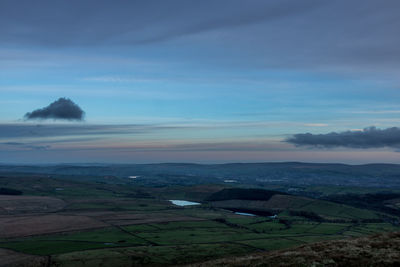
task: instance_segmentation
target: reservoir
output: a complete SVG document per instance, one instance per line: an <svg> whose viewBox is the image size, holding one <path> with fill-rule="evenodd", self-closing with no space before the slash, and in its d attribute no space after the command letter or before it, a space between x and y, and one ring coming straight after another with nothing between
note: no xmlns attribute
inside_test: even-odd
<svg viewBox="0 0 400 267"><path fill-rule="evenodd" d="M179 206L186 206L195 205L199 205L202 203L188 201L182 200L168 200L173 204Z"/></svg>
<svg viewBox="0 0 400 267"><path fill-rule="evenodd" d="M236 212L234 213L238 215L251 216L255 216L257 215L249 213L241 212Z"/></svg>

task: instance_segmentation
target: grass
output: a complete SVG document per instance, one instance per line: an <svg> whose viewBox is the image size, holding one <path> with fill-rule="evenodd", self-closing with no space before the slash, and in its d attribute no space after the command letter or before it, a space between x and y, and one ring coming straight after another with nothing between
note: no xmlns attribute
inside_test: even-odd
<svg viewBox="0 0 400 267"><path fill-rule="evenodd" d="M135 245L140 244L144 244L143 240L127 233L119 229L112 227L107 228L96 230L79 232L67 234L51 235L47 236L35 237L36 240L61 240L82 241L95 242L118 243L126 243Z"/></svg>
<svg viewBox="0 0 400 267"><path fill-rule="evenodd" d="M331 235L336 234L346 229L346 227L348 227L351 225L350 224L330 223L320 223L322 224L318 224L314 227L308 230L307 233L311 234L324 235Z"/></svg>
<svg viewBox="0 0 400 267"><path fill-rule="evenodd" d="M101 229L60 234L45 235L21 239L4 240L0 243L0 247L7 248L30 254L47 255L61 254L74 251L104 248L127 247L139 247L143 253L142 258L149 254L153 247L146 247L151 243L161 251L160 247L179 246L187 247L191 244L195 245L234 243L250 246L254 249L274 250L312 242L334 239L351 236L358 236L380 232L397 230L399 228L386 223L353 224L345 223L320 223L308 221L294 222L288 228L277 220L256 222L253 218L230 218L231 222L227 224L214 221L188 221L145 224L125 226L121 229L114 227L110 227Z"/></svg>
<svg viewBox="0 0 400 267"><path fill-rule="evenodd" d="M112 247L116 246L112 244L96 243L85 242L65 241L58 241L44 240L40 241L36 240L27 240L23 241L17 241L2 243L0 245L2 248L6 248L25 253L29 254L42 255L48 255L57 254L90 249L104 248L108 247Z"/></svg>
<svg viewBox="0 0 400 267"><path fill-rule="evenodd" d="M266 233L273 233L277 231L280 231L285 229L285 226L277 221L270 221L268 222L264 222L253 224L246 224L246 227L253 230Z"/></svg>
<svg viewBox="0 0 400 267"><path fill-rule="evenodd" d="M198 218L207 219L211 220L223 217L225 218L232 217L238 217L231 212L232 211L220 210L216 210L200 207L202 206L188 206L188 207L176 209L172 211L172 212L176 214L190 216Z"/></svg>
<svg viewBox="0 0 400 267"><path fill-rule="evenodd" d="M249 240L236 242L243 244L251 246L259 249L266 250L274 250L293 247L304 243L300 240L296 240L281 238L270 238L268 239Z"/></svg>
<svg viewBox="0 0 400 267"><path fill-rule="evenodd" d="M308 211L313 212L321 216L329 218L350 219L376 219L380 217L374 212L369 210L361 209L356 208L345 205L330 202L321 200L317 200L301 208L300 210Z"/></svg>
<svg viewBox="0 0 400 267"><path fill-rule="evenodd" d="M158 229L167 230L177 230L191 228L191 229L202 228L224 228L228 227L224 224L212 221L184 221L180 222L171 222L163 223L153 224L149 225L152 226ZM126 227L126 229L135 228L135 226L129 226L131 227Z"/></svg>
<svg viewBox="0 0 400 267"><path fill-rule="evenodd" d="M156 227L156 224L138 224L136 225L125 226L122 228L132 233L147 232L157 231L160 228Z"/></svg>
<svg viewBox="0 0 400 267"><path fill-rule="evenodd" d="M249 247L239 244L229 244L224 243L220 244L209 244L174 246L161 246L126 248L121 248L102 250L94 250L82 252L77 252L59 255L52 258L52 264L56 266L61 266L66 267L84 263L87 266L139 266L147 264L182 264L216 258L226 255L240 255L253 251Z"/></svg>
<svg viewBox="0 0 400 267"><path fill-rule="evenodd" d="M24 253L42 255L49 255L96 248L105 248L123 246L135 246L148 244L142 239L129 234L116 228L103 228L105 229L78 232L52 235L46 235L28 238L11 240L0 243L0 247L5 248L9 248Z"/></svg>
<svg viewBox="0 0 400 267"><path fill-rule="evenodd" d="M170 207L169 203L165 201L159 201L151 199L124 199L106 198L104 199L100 199L89 201L85 200L87 199L79 200L79 199L72 203L67 206L67 209L72 211L83 210L102 210L125 211L153 211L164 210L174 208Z"/></svg>
<svg viewBox="0 0 400 267"><path fill-rule="evenodd" d="M227 242L245 239L257 238L259 235L243 228L230 227L225 224L212 221L196 221L194 222L178 222L162 223L146 225L137 225L125 226L124 229L130 232L135 232L139 236L154 243L162 245L187 244L192 243L204 243Z"/></svg>
<svg viewBox="0 0 400 267"><path fill-rule="evenodd" d="M327 242L322 242L315 244L307 244L288 250L265 253L261 253L236 257L235 256L215 261L203 262L200 266L282 266L280 265L289 266L397 266L400 259L400 233L387 233L374 236L343 240L334 240Z"/></svg>
<svg viewBox="0 0 400 267"><path fill-rule="evenodd" d="M380 232L386 232L399 231L400 229L400 227L397 226L397 227L387 223L368 223L364 224L361 224L356 226L352 228L353 231L357 231L363 234L372 234Z"/></svg>
<svg viewBox="0 0 400 267"><path fill-rule="evenodd" d="M265 218L256 216L241 216L237 215L234 217L230 217L226 219L229 223L237 224L242 225L247 225L257 223L261 221L265 221Z"/></svg>
<svg viewBox="0 0 400 267"><path fill-rule="evenodd" d="M296 240L301 242L304 243L312 243L329 240L342 239L346 237L342 235L333 235L327 236L315 235L311 235L309 236L303 236L295 237L291 237L292 240Z"/></svg>
<svg viewBox="0 0 400 267"><path fill-rule="evenodd" d="M68 210L85 210L89 209L91 210L93 209L106 210L115 208L115 205L111 203L74 203L67 206Z"/></svg>
<svg viewBox="0 0 400 267"><path fill-rule="evenodd" d="M151 241L157 244L163 245L182 244L205 243L226 242L244 239L258 238L258 234L243 230L238 230L230 228L201 228L197 229L187 229L171 230L161 231L149 233L139 233L138 236Z"/></svg>

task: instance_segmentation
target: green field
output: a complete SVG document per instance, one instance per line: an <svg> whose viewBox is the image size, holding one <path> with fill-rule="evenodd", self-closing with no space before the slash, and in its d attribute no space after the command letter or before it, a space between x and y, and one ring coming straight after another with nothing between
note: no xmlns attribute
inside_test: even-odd
<svg viewBox="0 0 400 267"><path fill-rule="evenodd" d="M7 248L30 254L47 255L61 254L70 252L103 248L129 247L130 251L145 253L156 250L158 253L167 247L178 246L186 247L193 244L202 245L209 244L220 245L229 244L242 249L241 245L247 245L247 249L274 250L312 242L349 237L354 233L369 234L384 231L394 231L398 229L390 224L381 223L369 224L319 223L307 221L293 223L288 227L276 220L256 222L261 218L248 217L242 218L233 215L226 220L227 224L216 221L198 221L143 224L118 227L110 227L102 229L40 236L20 239L13 239L1 242L0 247ZM181 252L191 255L190 250ZM199 207L198 212L203 211Z"/></svg>

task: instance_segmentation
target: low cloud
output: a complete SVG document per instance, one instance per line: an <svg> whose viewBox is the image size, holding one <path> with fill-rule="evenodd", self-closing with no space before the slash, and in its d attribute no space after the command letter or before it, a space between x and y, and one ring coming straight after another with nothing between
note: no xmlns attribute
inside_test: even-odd
<svg viewBox="0 0 400 267"><path fill-rule="evenodd" d="M72 120L79 120L77 121L83 120L84 115L84 111L76 104L71 100L67 98L59 98L58 100L52 103L46 107L29 112L25 114L24 118L28 120L37 119L51 119Z"/></svg>
<svg viewBox="0 0 400 267"><path fill-rule="evenodd" d="M0 143L0 147L1 145L5 146L14 147L25 149L34 150L47 150L51 148L51 146L49 145L42 145L32 144L16 142L2 142L4 143Z"/></svg>
<svg viewBox="0 0 400 267"><path fill-rule="evenodd" d="M378 148L387 147L400 148L400 128L395 127L384 129L379 129L375 127L371 127L358 131L333 132L326 134L312 134L310 133L296 134L284 141L291 143L297 146L307 146L324 147L328 148L337 147L364 148Z"/></svg>
<svg viewBox="0 0 400 267"><path fill-rule="evenodd" d="M149 125L141 124L122 124L118 125L84 124L79 123L75 124L70 123L68 124L32 124L28 123L12 124L0 124L0 140L10 140L10 143L18 138L44 138L51 137L53 141L57 138L83 138L86 140L93 140L93 138L98 138L102 136L106 137L113 136L133 136L166 131L170 130L189 129L184 126L157 125L153 124Z"/></svg>

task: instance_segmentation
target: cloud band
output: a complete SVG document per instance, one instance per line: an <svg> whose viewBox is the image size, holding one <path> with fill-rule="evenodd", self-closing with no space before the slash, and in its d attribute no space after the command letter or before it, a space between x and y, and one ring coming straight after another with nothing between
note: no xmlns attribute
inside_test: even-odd
<svg viewBox="0 0 400 267"><path fill-rule="evenodd" d="M389 147L400 148L400 128L396 127L393 127L385 129L379 129L375 127L369 127L359 131L332 132L327 134L314 134L308 133L296 134L284 141L299 146L310 146L331 148L332 147L368 148L376 148Z"/></svg>

